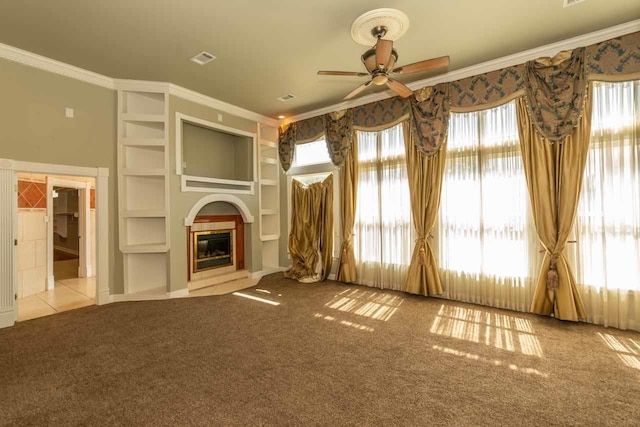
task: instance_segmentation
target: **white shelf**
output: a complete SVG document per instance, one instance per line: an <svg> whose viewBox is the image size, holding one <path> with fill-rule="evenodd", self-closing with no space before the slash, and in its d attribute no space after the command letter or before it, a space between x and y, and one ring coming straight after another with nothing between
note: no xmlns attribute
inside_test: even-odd
<svg viewBox="0 0 640 427"><path fill-rule="evenodd" d="M278 180L274 179L261 179L260 184L260 185L269 186L277 186L278 184Z"/></svg>
<svg viewBox="0 0 640 427"><path fill-rule="evenodd" d="M269 241L278 240L279 238L279 234L272 234L270 235L265 235L261 236L261 240L264 241Z"/></svg>
<svg viewBox="0 0 640 427"><path fill-rule="evenodd" d="M118 159L119 247L124 256L124 293L128 295L157 288L167 290L170 270L168 255L169 247L169 177L168 128L169 118L168 93L161 91L150 91L143 87L137 90L133 82L125 89L118 90Z"/></svg>
<svg viewBox="0 0 640 427"><path fill-rule="evenodd" d="M142 147L165 147L166 143L165 139L161 138L121 138L121 143L123 146Z"/></svg>
<svg viewBox="0 0 640 427"><path fill-rule="evenodd" d="M144 122L150 122L165 123L166 119L164 114L152 114L130 113L122 113L121 117L123 121Z"/></svg>
<svg viewBox="0 0 640 427"><path fill-rule="evenodd" d="M261 209L260 214L263 215L275 215L279 214L279 210L277 209Z"/></svg>
<svg viewBox="0 0 640 427"><path fill-rule="evenodd" d="M261 145L266 146L273 148L278 148L278 142L262 139L260 142Z"/></svg>
<svg viewBox="0 0 640 427"><path fill-rule="evenodd" d="M160 243L156 244L132 245L126 246L122 246L121 251L126 254L131 254L154 253L166 253L169 249L168 245L164 243Z"/></svg>
<svg viewBox="0 0 640 427"><path fill-rule="evenodd" d="M130 210L128 211L122 211L120 214L122 218L159 218L166 217L167 215L166 211L162 210Z"/></svg>
<svg viewBox="0 0 640 427"><path fill-rule="evenodd" d="M260 162L266 164L273 164L277 165L278 163L278 159L273 158L269 157L261 157Z"/></svg>

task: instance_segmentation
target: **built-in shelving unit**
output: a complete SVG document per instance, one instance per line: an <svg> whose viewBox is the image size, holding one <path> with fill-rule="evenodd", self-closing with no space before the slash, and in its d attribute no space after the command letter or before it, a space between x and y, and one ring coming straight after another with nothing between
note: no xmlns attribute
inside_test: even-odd
<svg viewBox="0 0 640 427"><path fill-rule="evenodd" d="M118 161L119 237L120 249L124 257L124 294L133 294L154 289L168 290L169 264L168 254L169 242L169 164L168 141L168 92L164 90L137 89L129 84L125 90L118 90Z"/></svg>
<svg viewBox="0 0 640 427"><path fill-rule="evenodd" d="M258 132L259 144L259 209L260 235L262 243L263 270L277 269L279 265L280 212L280 190L278 148L278 132L277 128L261 124Z"/></svg>

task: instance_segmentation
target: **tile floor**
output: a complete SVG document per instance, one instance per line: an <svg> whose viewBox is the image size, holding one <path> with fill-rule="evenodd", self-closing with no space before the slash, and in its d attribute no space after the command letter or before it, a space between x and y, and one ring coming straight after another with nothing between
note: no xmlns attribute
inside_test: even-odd
<svg viewBox="0 0 640 427"><path fill-rule="evenodd" d="M18 300L18 321L22 321L32 319L79 308L95 304L96 282L94 277L90 278L75 278L55 281L53 290L41 292Z"/></svg>

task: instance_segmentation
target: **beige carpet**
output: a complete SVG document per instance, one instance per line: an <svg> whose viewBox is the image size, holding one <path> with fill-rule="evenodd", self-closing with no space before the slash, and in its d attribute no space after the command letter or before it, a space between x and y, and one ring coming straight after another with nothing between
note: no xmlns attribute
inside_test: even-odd
<svg viewBox="0 0 640 427"><path fill-rule="evenodd" d="M336 283L302 284L274 275L263 278L257 286L230 295L94 306L26 322L0 332L0 424L21 425L443 425L447 426L488 425L544 426L549 425L636 426L640 424L640 334L558 321L542 317Z"/></svg>

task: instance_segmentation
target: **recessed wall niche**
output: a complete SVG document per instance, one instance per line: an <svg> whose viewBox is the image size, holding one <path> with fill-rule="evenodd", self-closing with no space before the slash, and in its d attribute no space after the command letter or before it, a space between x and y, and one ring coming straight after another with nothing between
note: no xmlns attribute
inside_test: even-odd
<svg viewBox="0 0 640 427"><path fill-rule="evenodd" d="M256 134L231 128L197 118L176 113L176 170L182 177L182 191L216 192L254 194L254 182L257 176L256 163Z"/></svg>

